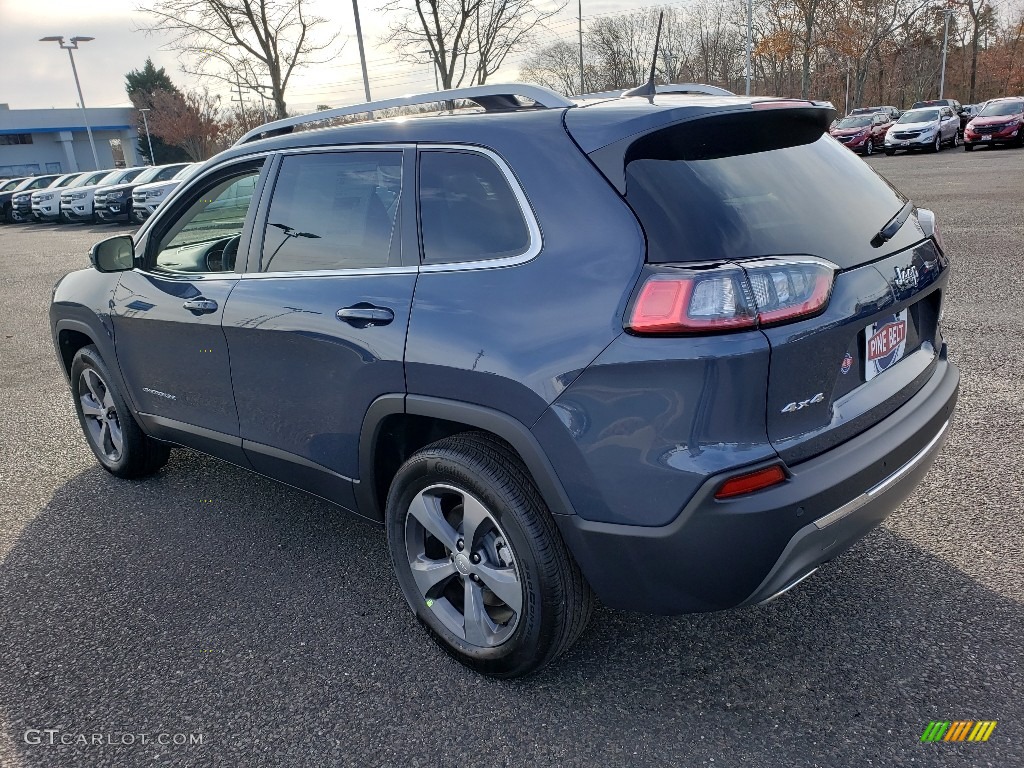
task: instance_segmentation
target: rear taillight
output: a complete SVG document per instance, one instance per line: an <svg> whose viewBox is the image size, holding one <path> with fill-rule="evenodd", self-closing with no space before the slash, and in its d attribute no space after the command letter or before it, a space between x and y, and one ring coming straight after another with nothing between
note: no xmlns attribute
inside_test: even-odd
<svg viewBox="0 0 1024 768"><path fill-rule="evenodd" d="M667 268L648 272L628 314L626 329L637 334L695 333L734 330L793 321L823 311L829 299L836 267L825 260L801 257L796 259L768 259L697 269L681 269Z"/></svg>

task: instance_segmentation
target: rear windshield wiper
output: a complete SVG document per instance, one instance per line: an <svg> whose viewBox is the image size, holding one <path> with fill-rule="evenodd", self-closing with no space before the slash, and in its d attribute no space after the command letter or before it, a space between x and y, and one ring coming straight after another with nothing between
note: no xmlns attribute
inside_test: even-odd
<svg viewBox="0 0 1024 768"><path fill-rule="evenodd" d="M914 209L912 201L908 200L896 215L887 222L883 227L872 239L870 243L872 247L877 248L892 239L902 227Z"/></svg>

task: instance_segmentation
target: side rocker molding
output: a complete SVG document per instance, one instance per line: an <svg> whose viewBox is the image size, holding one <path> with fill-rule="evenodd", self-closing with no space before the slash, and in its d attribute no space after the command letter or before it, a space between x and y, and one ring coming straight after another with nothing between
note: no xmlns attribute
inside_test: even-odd
<svg viewBox="0 0 1024 768"><path fill-rule="evenodd" d="M556 473L535 437L526 426L509 415L484 407L427 396L394 394L382 396L373 402L367 412L360 435L359 452L360 481L355 487L358 506L362 516L380 520L382 500L378 499L374 474L374 449L382 423L387 416L403 413L459 423L494 434L509 443L523 459L550 511L557 515L574 515L575 511Z"/></svg>

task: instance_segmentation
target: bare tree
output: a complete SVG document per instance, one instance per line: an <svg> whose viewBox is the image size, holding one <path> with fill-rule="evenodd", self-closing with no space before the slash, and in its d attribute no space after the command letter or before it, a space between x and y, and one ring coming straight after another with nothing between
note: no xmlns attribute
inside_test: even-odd
<svg viewBox="0 0 1024 768"><path fill-rule="evenodd" d="M153 106L149 122L151 133L167 143L181 147L192 161L199 161L207 159L224 147L228 137L224 133L220 97L212 94L206 88L182 93L159 90L154 93L152 99Z"/></svg>
<svg viewBox="0 0 1024 768"><path fill-rule="evenodd" d="M483 0L475 16L476 73L474 79L477 84L484 84L488 78L499 70L509 54L523 50L537 28L565 7L565 2L544 11L539 11L533 0Z"/></svg>
<svg viewBox="0 0 1024 768"><path fill-rule="evenodd" d="M565 94L573 94L580 91L580 74L579 49L577 43L562 41L544 47L528 58L518 75L520 80L539 84ZM587 63L584 69L584 92L596 90L597 83L604 79L594 65Z"/></svg>
<svg viewBox="0 0 1024 768"><path fill-rule="evenodd" d="M286 88L294 71L304 65L319 63L316 56L332 46L337 34L318 40L316 31L327 22L323 18L307 14L305 6L309 0L157 0L151 6L138 8L156 18L154 23L144 29L150 32L161 32L170 34L169 47L182 55L183 68L186 73L214 77L234 86L237 82L253 88L269 79L277 118L287 117Z"/></svg>
<svg viewBox="0 0 1024 768"><path fill-rule="evenodd" d="M412 63L432 62L442 86L445 90L467 84L482 84L500 69L509 54L525 49L538 27L564 7L564 3L548 10L539 10L536 0L390 0L379 10L393 14L395 19L390 28L386 42L399 51L402 58Z"/></svg>
<svg viewBox="0 0 1024 768"><path fill-rule="evenodd" d="M472 74L476 70L469 67L474 29L473 21L484 0L392 0L379 9L397 15L397 20L391 25L387 41L400 52L403 59L414 63L432 62L438 74L442 89L448 89L462 85L468 72Z"/></svg>

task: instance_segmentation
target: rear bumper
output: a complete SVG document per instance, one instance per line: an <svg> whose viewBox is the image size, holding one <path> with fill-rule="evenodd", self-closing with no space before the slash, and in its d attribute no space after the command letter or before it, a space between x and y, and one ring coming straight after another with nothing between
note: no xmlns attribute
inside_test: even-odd
<svg viewBox="0 0 1024 768"><path fill-rule="evenodd" d="M789 468L790 481L770 489L728 501L716 501L713 495L723 478L717 475L706 481L676 519L663 527L646 527L594 522L575 516L555 516L563 536L600 600L610 607L651 613L670 614L718 610L764 601L783 591L853 545L907 499L927 472L945 440L958 396L959 371L947 360L944 347L932 378L911 400L874 427L823 454Z"/></svg>

